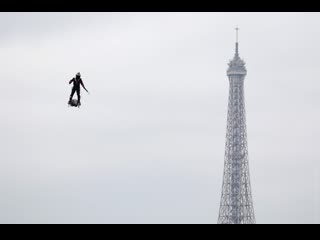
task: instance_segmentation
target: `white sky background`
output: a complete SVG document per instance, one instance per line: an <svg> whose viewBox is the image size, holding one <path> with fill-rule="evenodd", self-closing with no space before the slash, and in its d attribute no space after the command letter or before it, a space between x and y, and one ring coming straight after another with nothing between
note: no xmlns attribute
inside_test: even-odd
<svg viewBox="0 0 320 240"><path fill-rule="evenodd" d="M248 73L245 82L246 105L250 170L257 223L320 223L320 150L318 137L320 133L320 75L320 13L0 13L0 81L1 85L0 104L1 113L0 130L0 223L217 223L223 171L228 95L227 64L234 54L235 26L239 26L240 56L246 61ZM71 88L67 82L80 70L91 96L82 91L82 105L80 109L66 107Z"/></svg>

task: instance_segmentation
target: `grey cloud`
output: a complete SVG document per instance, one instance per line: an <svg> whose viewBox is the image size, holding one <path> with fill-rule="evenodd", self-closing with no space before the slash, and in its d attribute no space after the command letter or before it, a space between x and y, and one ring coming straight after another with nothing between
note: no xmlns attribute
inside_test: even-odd
<svg viewBox="0 0 320 240"><path fill-rule="evenodd" d="M320 223L319 191L320 153L317 145L320 86L317 78L320 34L319 29L320 15L315 13L46 13L0 13L1 41L0 74L1 88L0 157L0 223L54 222L75 223L101 222L110 223L217 223L222 180L228 96L227 63L234 53L234 26L240 26L240 54L247 63L248 74L245 83L249 155L254 204L258 223ZM85 83L92 95L82 92L83 104L81 109L68 108L66 103L70 92L68 81L78 71L82 72Z"/></svg>

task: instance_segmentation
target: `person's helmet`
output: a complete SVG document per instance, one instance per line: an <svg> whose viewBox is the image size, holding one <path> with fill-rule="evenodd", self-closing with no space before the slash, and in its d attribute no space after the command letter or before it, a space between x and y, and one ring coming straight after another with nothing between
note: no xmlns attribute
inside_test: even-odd
<svg viewBox="0 0 320 240"><path fill-rule="evenodd" d="M76 74L76 77L81 77L81 76L80 72Z"/></svg>

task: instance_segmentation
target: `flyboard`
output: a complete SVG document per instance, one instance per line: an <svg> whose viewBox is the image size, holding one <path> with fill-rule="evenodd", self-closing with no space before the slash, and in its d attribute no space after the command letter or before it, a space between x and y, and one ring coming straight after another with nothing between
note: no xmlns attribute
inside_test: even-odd
<svg viewBox="0 0 320 240"><path fill-rule="evenodd" d="M73 99L67 104L72 107L76 107L80 108L81 104L82 103L79 103L77 99Z"/></svg>

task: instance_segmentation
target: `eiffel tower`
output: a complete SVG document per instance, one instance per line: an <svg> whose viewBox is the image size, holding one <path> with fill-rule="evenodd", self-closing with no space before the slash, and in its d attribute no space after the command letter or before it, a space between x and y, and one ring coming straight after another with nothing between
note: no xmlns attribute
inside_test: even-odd
<svg viewBox="0 0 320 240"><path fill-rule="evenodd" d="M229 79L229 99L228 106L227 129L225 151L225 159L222 192L219 215L218 224L256 224L255 219L251 191L249 171L247 140L245 112L244 89L244 81L247 71L246 72L245 62L239 57L238 28L236 28L236 42L234 58L229 63L229 67L227 71L227 75Z"/></svg>

